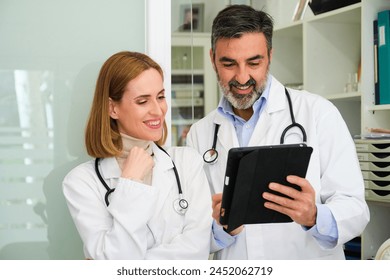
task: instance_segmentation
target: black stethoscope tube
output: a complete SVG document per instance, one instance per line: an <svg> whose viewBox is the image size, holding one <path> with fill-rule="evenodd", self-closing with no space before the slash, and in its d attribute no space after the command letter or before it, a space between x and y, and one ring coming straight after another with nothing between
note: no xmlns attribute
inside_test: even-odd
<svg viewBox="0 0 390 280"><path fill-rule="evenodd" d="M287 88L285 88L285 94L286 94L289 106L290 114L292 123L283 130L280 141L280 144L283 144L284 142L285 135L289 129L294 128L292 127L297 127L301 130L303 139L303 143L307 141L307 138L305 130L302 125L296 122L295 119L293 112L293 108L291 99L290 95L287 90Z"/></svg>
<svg viewBox="0 0 390 280"><path fill-rule="evenodd" d="M174 205L175 211L182 215L184 215L188 207L188 201L183 198L183 194L180 180L178 172L175 164L173 160L172 161L174 174L177 182L179 197L178 199L174 201ZM107 191L105 195L105 202L108 207L109 205L109 195L115 191L115 188L110 188L104 180L99 170L99 164L100 158L96 158L95 161L95 171L99 179ZM163 148L158 145L156 146L159 148L169 156L169 155Z"/></svg>
<svg viewBox="0 0 390 280"><path fill-rule="evenodd" d="M105 202L107 206L109 205L109 201L108 198L111 193L115 191L115 188L111 189L106 183L102 177L98 167L98 164L100 160L100 158L96 158L95 161L95 170L98 177L101 182L106 189L107 191L105 195Z"/></svg>
<svg viewBox="0 0 390 280"><path fill-rule="evenodd" d="M206 163L215 163L218 157L218 152L216 149L217 137L218 131L220 127L220 124L216 124L214 133L213 142L211 149L206 150L204 154L203 153L203 158Z"/></svg>

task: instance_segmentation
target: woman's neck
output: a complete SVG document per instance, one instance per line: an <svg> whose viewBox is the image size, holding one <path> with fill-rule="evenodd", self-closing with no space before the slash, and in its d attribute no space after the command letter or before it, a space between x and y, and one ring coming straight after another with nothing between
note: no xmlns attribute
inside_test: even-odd
<svg viewBox="0 0 390 280"><path fill-rule="evenodd" d="M126 158L128 155L131 149L136 146L144 149L150 154L152 154L152 141L139 139L133 137L125 134L121 133L122 145L122 152L120 156L118 157L122 158Z"/></svg>
<svg viewBox="0 0 390 280"><path fill-rule="evenodd" d="M149 156L153 154L152 145L152 141L138 139L125 134L121 133L121 137L123 146L122 151L120 155L116 157L116 159L121 170L123 170L124 164L129 154L131 149L136 146L144 149L148 152ZM144 177L146 178L142 181L146 184L151 185L152 179L152 171L151 171Z"/></svg>

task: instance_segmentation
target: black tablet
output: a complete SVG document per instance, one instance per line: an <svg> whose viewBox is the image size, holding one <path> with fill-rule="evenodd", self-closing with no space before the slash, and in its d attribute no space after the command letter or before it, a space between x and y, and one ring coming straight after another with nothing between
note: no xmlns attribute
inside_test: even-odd
<svg viewBox="0 0 390 280"><path fill-rule="evenodd" d="M274 182L290 186L296 189L300 188L285 181L288 175L296 175L300 177L305 177L310 159L313 149L302 143L303 144L290 144L234 148L229 150L225 176L222 200L220 223L227 226L228 233L243 224L293 222L288 216L264 207L264 200L261 194L265 191L275 193L268 188L269 183Z"/></svg>

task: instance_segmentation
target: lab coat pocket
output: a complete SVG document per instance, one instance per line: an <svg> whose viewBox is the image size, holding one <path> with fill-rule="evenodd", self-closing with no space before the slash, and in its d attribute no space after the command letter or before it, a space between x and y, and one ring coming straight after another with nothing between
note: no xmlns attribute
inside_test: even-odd
<svg viewBox="0 0 390 280"><path fill-rule="evenodd" d="M170 242L176 237L182 234L184 226L185 216L186 215L181 215L176 212L173 208L173 206L172 205L172 209L169 214L166 218L165 225L166 223L166 233L164 237L164 242Z"/></svg>

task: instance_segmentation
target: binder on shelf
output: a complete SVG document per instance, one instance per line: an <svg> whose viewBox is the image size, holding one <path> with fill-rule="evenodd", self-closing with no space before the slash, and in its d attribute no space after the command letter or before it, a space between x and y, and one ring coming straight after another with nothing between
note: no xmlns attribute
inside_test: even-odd
<svg viewBox="0 0 390 280"><path fill-rule="evenodd" d="M374 58L374 89L375 105L376 105L380 104L379 97L379 79L378 70L379 72L378 63L379 63L378 58L378 20L374 20L373 23L373 38Z"/></svg>
<svg viewBox="0 0 390 280"><path fill-rule="evenodd" d="M378 42L379 80L379 104L390 104L390 10L385 10L378 13Z"/></svg>

